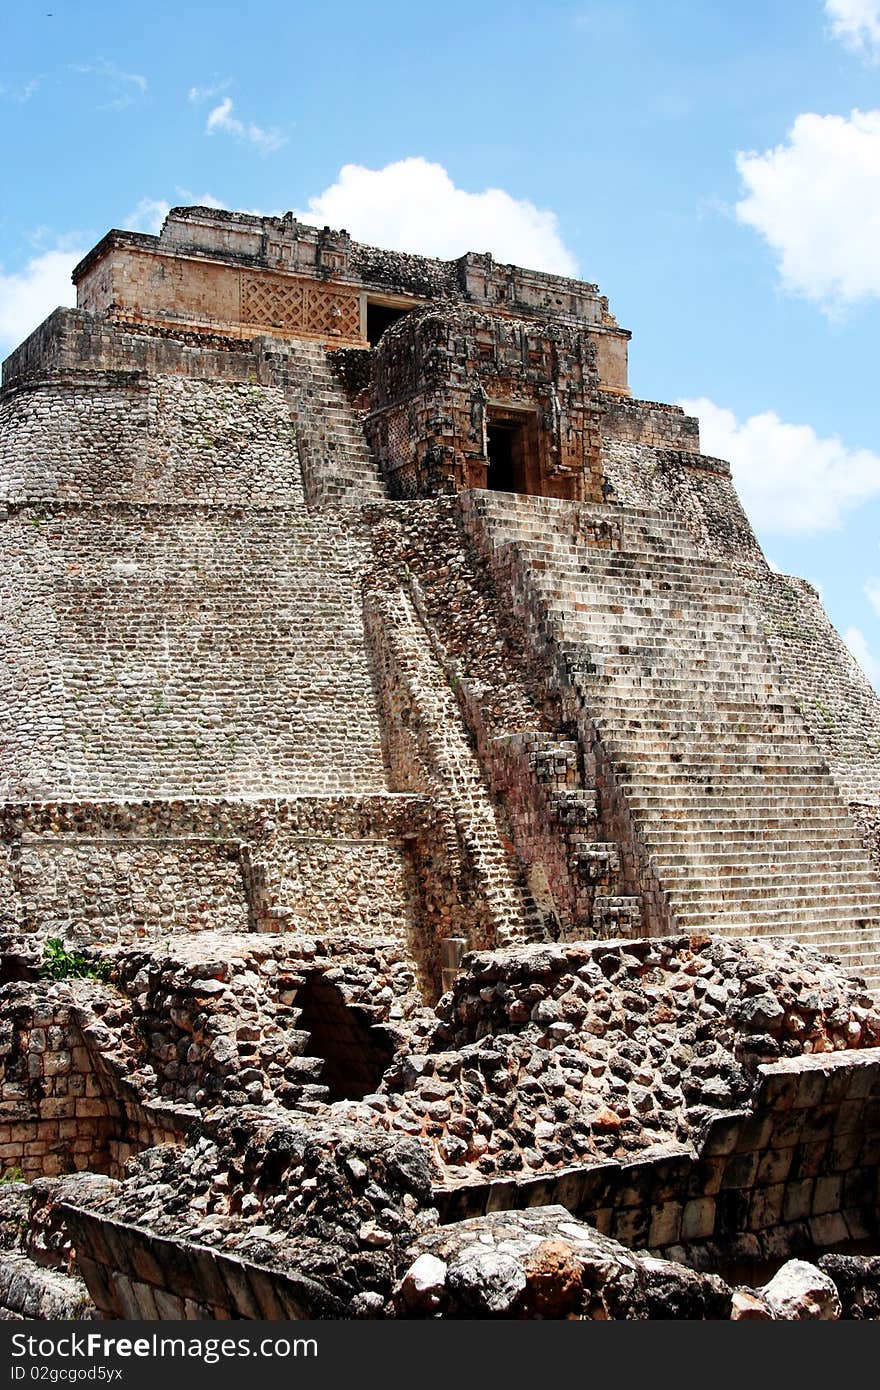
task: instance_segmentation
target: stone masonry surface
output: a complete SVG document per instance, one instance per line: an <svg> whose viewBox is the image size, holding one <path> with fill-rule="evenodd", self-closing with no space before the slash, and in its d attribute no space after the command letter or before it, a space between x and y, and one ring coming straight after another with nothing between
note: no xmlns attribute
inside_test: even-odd
<svg viewBox="0 0 880 1390"><path fill-rule="evenodd" d="M449 263L357 245L342 231L214 209L174 208L158 237L112 230L75 270L79 308L58 310L4 362L0 415L0 1318L599 1318L828 1319L880 1317L880 1013L880 704L807 583L770 571L722 461L701 455L697 422L670 405L632 399L626 381L627 338L596 286L505 265L473 252Z"/></svg>

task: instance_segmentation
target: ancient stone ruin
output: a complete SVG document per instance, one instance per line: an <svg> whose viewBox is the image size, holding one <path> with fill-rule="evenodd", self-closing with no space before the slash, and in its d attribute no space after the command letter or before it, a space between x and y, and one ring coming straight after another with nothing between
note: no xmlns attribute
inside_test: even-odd
<svg viewBox="0 0 880 1390"><path fill-rule="evenodd" d="M0 928L0 1305L3 1317L216 1318L870 1318L880 1316L880 1011L880 703L805 582L770 571L721 460L700 454L697 422L673 407L631 398L624 332L595 286L507 266L479 253L449 263L372 249L328 228L200 208L175 208L158 237L111 231L75 270L79 308L58 310L4 362L0 414L2 488L2 924Z"/></svg>

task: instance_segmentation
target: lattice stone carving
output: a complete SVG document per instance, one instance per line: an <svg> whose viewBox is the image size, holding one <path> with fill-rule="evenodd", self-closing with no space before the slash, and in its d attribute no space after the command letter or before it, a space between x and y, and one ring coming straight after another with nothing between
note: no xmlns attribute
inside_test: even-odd
<svg viewBox="0 0 880 1390"><path fill-rule="evenodd" d="M246 323L256 323L282 328L303 328L305 299L304 288L301 282L263 275L243 276L242 291L242 321Z"/></svg>
<svg viewBox="0 0 880 1390"><path fill-rule="evenodd" d="M360 338L360 313L359 300L356 295L339 293L318 287L309 287L307 299L307 309L306 330L312 333L352 338Z"/></svg>
<svg viewBox="0 0 880 1390"><path fill-rule="evenodd" d="M264 274L250 274L242 277L242 322L263 325L330 337L360 339L360 307L358 295L291 278Z"/></svg>

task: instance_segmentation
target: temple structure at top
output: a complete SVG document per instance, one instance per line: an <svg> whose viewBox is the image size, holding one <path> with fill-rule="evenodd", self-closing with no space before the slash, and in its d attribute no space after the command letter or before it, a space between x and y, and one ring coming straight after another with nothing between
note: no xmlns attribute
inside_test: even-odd
<svg viewBox="0 0 880 1390"><path fill-rule="evenodd" d="M506 318L548 321L585 331L595 348L601 388L627 396L627 345L631 334L618 326L596 285L496 262L491 255L470 252L451 262L357 244L346 232L304 225L289 213L281 217L264 217L200 207L179 207L170 211L159 236L112 229L74 269L78 308L131 323L194 328L248 339L267 334L284 338L311 338L351 347L374 346L391 322L413 310L441 300Z"/></svg>

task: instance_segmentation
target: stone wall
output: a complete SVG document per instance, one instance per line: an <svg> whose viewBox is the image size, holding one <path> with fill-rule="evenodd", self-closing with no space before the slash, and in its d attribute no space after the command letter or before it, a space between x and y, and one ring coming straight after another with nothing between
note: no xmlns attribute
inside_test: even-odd
<svg viewBox="0 0 880 1390"><path fill-rule="evenodd" d="M430 1107L414 1107L434 1150L439 1171L450 1181L474 1164L480 1173L497 1176L566 1167L575 1152L583 1159L623 1158L656 1145L694 1139L716 1111L742 1107L750 1097L758 1063L877 1044L880 1018L865 990L832 965L821 965L807 949L793 944L722 941L693 936L643 941L526 946L471 958L425 1054L402 1059L387 1077L388 1102L375 1102L382 1123L394 1126L401 1115L408 1119L409 1094L447 1101L434 1115ZM462 1113L474 1120L479 1110L479 1122L458 1126Z"/></svg>
<svg viewBox="0 0 880 1390"><path fill-rule="evenodd" d="M103 315L77 309L58 308L3 361L3 389L24 385L64 373L73 385L92 374L102 372L182 375L195 378L255 384L260 378L260 343L216 334L203 333L192 327L169 325L164 329L156 325L119 325Z"/></svg>
<svg viewBox="0 0 880 1390"><path fill-rule="evenodd" d="M66 502L202 503L293 507L302 503L302 486L289 407L279 388L195 381L176 377L139 378L134 372L126 383L100 373L74 385L61 377L5 394L0 405L0 495L9 502L55 498Z"/></svg>
<svg viewBox="0 0 880 1390"><path fill-rule="evenodd" d="M175 1172L160 1149L140 1156L130 1168L128 1183L65 1211L81 1269L95 1301L113 1316L120 1316L127 1290L118 1277L150 1286L145 1294L135 1289L138 1304L155 1289L189 1299L200 1311L166 1311L184 1306L157 1300L161 1317L215 1317L237 1308L254 1290L252 1269L271 1266L271 1280L302 1290L293 1317L311 1307L313 1316L343 1316L373 1309L390 1295L401 1252L409 1248L432 1194L424 1156L414 1140L328 1123L323 1117L216 1113L207 1123L202 1137ZM265 1291L249 1300L245 1316L287 1317ZM246 1267L244 1280L230 1290L224 1273L226 1260ZM249 1137L243 1163L233 1157L236 1131ZM280 1220L290 1236L275 1241ZM264 1234L249 1228L262 1224Z"/></svg>
<svg viewBox="0 0 880 1390"><path fill-rule="evenodd" d="M628 399L604 393L601 397L602 411L601 426L604 446L615 444L632 444L656 449L680 451L699 455L699 423L695 417L686 416L680 408L656 402Z"/></svg>
<svg viewBox="0 0 880 1390"><path fill-rule="evenodd" d="M401 788L412 787L414 772L423 767L424 784L447 814L455 835L453 857L467 910L454 927L454 932L475 946L528 938L533 908L515 856L510 852L503 817L485 786L481 770L462 723L454 696L431 651L429 640L410 603L402 593L369 594L365 610L384 702L384 723L392 769Z"/></svg>
<svg viewBox="0 0 880 1390"><path fill-rule="evenodd" d="M446 831L427 798L395 794L370 797L211 802L206 800L6 806L0 818L6 856L6 928L38 942L54 935L76 943L160 945L173 937L211 930L295 934L340 930L398 938L411 951L430 994L439 978L438 941L454 931L460 907L458 890L446 862Z"/></svg>
<svg viewBox="0 0 880 1390"><path fill-rule="evenodd" d="M176 509L116 505L70 512L56 505L16 509L1 528L6 612L4 642L11 678L3 715L8 746L3 793L7 797L269 794L379 790L386 784L356 584L365 549L357 536L328 521L306 521L300 512L236 511L199 505Z"/></svg>
<svg viewBox="0 0 880 1390"><path fill-rule="evenodd" d="M690 532L707 558L721 561L737 573L751 576L766 571L765 560L732 483L729 463L699 454L698 450L666 447L656 448L638 442L619 442L612 438L602 447L606 497L610 502L673 514Z"/></svg>
<svg viewBox="0 0 880 1390"><path fill-rule="evenodd" d="M880 807L880 698L825 613L818 594L805 580L767 572L756 586L756 596L766 620L769 638L788 689L792 691L816 744L820 748L846 800Z"/></svg>
<svg viewBox="0 0 880 1390"><path fill-rule="evenodd" d="M243 874L239 844L204 840L91 840L81 836L37 839L21 845L16 886L21 905L21 921L36 932L70 941L125 944L141 939L159 940L171 933L220 929L248 931L250 919L247 884Z"/></svg>
<svg viewBox="0 0 880 1390"><path fill-rule="evenodd" d="M724 942L692 937L652 942L532 947L472 956L418 1049L401 1055L377 1093L317 1108L308 1123L273 1109L212 1111L186 1149L148 1152L131 1161L125 1184L97 1194L68 1215L84 1273L97 1304L119 1317L119 1276L151 1286L135 1295L142 1310L159 1289L212 1310L266 1309L268 1293L255 1297L250 1268L270 1263L277 1278L311 1281L311 1297L336 1299L334 1316L381 1315L418 1255L453 1247L474 1217L515 1212L560 1205L580 1220L632 1250L661 1253L677 1262L680 1282L692 1288L690 1270L772 1267L787 1258L877 1237L880 1136L880 1019L869 998L834 965L790 944ZM242 1293L207 1296L211 1253L245 1266ZM642 1256L619 1252L625 1268L639 1267ZM157 1016L178 1011L156 1000Z"/></svg>
<svg viewBox="0 0 880 1390"><path fill-rule="evenodd" d="M880 873L880 807L858 803L851 803L849 809L856 823L862 830L863 842L870 855L875 868Z"/></svg>
<svg viewBox="0 0 880 1390"><path fill-rule="evenodd" d="M219 1105L295 1107L328 1100L328 1085L344 1086L344 1065L338 1054L344 1040L349 1046L350 1094L359 1095L368 1050L383 1058L375 1083L394 1048L395 1029L407 1021L416 1024L421 1007L416 966L404 943L387 936L358 941L351 933L330 932L318 937L251 937L248 941L214 932L194 942L172 943L163 950L129 950L116 957L113 980L131 1003L133 1030L144 1042L138 1080L152 1099L203 1110ZM308 1001L318 979L336 994L317 1019Z"/></svg>

